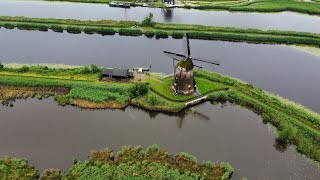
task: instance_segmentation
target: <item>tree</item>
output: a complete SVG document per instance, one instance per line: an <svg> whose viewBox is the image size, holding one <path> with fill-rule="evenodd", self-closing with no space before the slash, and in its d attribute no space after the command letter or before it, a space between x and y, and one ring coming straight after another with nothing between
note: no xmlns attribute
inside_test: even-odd
<svg viewBox="0 0 320 180"><path fill-rule="evenodd" d="M154 18L153 14L151 13L148 14L150 15L147 15L141 23L142 26L150 26L151 27L155 25Z"/></svg>

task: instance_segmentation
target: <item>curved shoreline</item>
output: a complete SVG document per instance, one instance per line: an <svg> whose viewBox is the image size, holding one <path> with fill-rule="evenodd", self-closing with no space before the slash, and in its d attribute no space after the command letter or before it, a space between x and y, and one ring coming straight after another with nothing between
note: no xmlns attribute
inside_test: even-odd
<svg viewBox="0 0 320 180"><path fill-rule="evenodd" d="M55 32L65 32L76 34L85 33L90 34L113 35L117 33L123 36L139 36L144 35L150 38L154 37L158 38L167 38L170 36L176 39L181 39L184 33L188 32L190 39L213 40L231 41L266 44L308 45L309 46L320 47L320 33L270 30L247 29L227 27L206 26L198 25L170 24L156 23L152 26L143 26L140 22L130 21L100 20L102 21L89 21L57 19L33 18L20 17L0 16L0 27L3 28L10 29L17 28L21 30L29 30L48 31L49 29Z"/></svg>
<svg viewBox="0 0 320 180"><path fill-rule="evenodd" d="M17 69L4 67L0 72L0 90L4 88L1 99L9 102L7 105L11 105L10 101L19 98L36 97L41 98L50 95L56 96L56 100L62 105L77 105L76 99L81 99L81 107L96 108L106 108L110 106L114 108L123 108L129 105L137 106L149 110L163 112L178 112L187 107L185 104L195 96L173 96L170 92L170 85L171 79L148 75L146 81L148 87L153 89L153 91L145 91L145 87L134 87L144 91L144 93L134 90L139 93L135 95L130 94L132 87L138 85L137 82L126 83L108 82L101 82L97 81L99 73L83 73L84 67L79 67L72 69L64 69L62 70L39 66L30 66L28 70L23 72L20 69L27 69L23 66ZM289 100L280 97L234 78L229 77L213 72L198 70L195 73L196 81L205 85L205 87L199 85L199 91L207 96L207 100L217 102L224 102L229 101L238 105L246 108L260 115L265 123L271 123L277 128L280 140L297 145L297 151L303 153L319 162L320 160L320 115L315 112ZM58 87L70 89L68 91L60 90L64 94L59 94L54 88ZM54 89L48 92L44 90L48 88ZM220 88L228 88L221 91ZM37 88L41 90L34 90Z"/></svg>

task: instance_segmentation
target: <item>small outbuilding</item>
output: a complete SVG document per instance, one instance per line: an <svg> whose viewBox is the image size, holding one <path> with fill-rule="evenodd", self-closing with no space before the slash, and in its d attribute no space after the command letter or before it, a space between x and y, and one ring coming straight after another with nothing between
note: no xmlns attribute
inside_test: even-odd
<svg viewBox="0 0 320 180"><path fill-rule="evenodd" d="M107 77L117 79L126 79L133 78L133 72L130 72L129 69L113 68L107 68L105 69L104 69L102 73L103 75L103 77Z"/></svg>

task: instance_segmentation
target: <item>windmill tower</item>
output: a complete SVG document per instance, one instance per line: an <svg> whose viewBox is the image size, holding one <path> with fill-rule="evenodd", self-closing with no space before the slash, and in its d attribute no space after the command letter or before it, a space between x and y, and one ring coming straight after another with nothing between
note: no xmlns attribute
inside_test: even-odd
<svg viewBox="0 0 320 180"><path fill-rule="evenodd" d="M184 46L185 48L185 55L175 53L171 52L165 51L164 52L167 56L173 59L174 73L174 79L173 83L171 87L175 93L181 94L185 94L185 95L194 93L196 90L196 83L194 78L193 69L194 67L203 68L200 66L194 65L193 61L197 61L211 64L216 65L220 65L219 63L207 61L208 60L203 60L191 57L189 41L188 33L186 33ZM175 61L179 61L178 62L175 67Z"/></svg>

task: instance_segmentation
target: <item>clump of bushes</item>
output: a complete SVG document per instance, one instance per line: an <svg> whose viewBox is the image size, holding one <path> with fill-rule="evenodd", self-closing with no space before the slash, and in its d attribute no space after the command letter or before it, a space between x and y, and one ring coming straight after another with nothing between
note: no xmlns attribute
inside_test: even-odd
<svg viewBox="0 0 320 180"><path fill-rule="evenodd" d="M150 38L154 37L155 33L156 32L152 31L149 30L145 32L144 35L149 38Z"/></svg>
<svg viewBox="0 0 320 180"><path fill-rule="evenodd" d="M0 179L37 179L39 176L39 174L37 170L29 165L27 160L25 159L19 159L7 157L2 158L4 159L0 159Z"/></svg>
<svg viewBox="0 0 320 180"><path fill-rule="evenodd" d="M144 19L141 23L142 26L146 26L153 27L155 24L154 19L154 15L151 13L149 13Z"/></svg>
<svg viewBox="0 0 320 180"><path fill-rule="evenodd" d="M74 26L68 26L67 25L66 30L68 33L79 34L82 32L81 29L81 28Z"/></svg>
<svg viewBox="0 0 320 180"><path fill-rule="evenodd" d="M55 32L61 32L59 33L63 32L64 28L60 25L52 25L51 24L50 29Z"/></svg>
<svg viewBox="0 0 320 180"><path fill-rule="evenodd" d="M58 180L62 179L62 171L61 171L58 169L45 169L43 173L41 174L40 179L41 180Z"/></svg>
<svg viewBox="0 0 320 180"><path fill-rule="evenodd" d="M14 29L15 27L15 25L11 23L5 23L1 25L3 26L2 27L6 28L7 29Z"/></svg>
<svg viewBox="0 0 320 180"><path fill-rule="evenodd" d="M172 32L171 34L172 38L177 39L182 39L184 35L184 33L180 32Z"/></svg>
<svg viewBox="0 0 320 180"><path fill-rule="evenodd" d="M144 33L139 29L135 29L121 28L123 29L119 29L119 35L126 36L140 36Z"/></svg>
<svg viewBox="0 0 320 180"><path fill-rule="evenodd" d="M158 97L157 96L153 94L149 94L148 97L148 102L150 105L154 105L153 106L158 104L159 102Z"/></svg>
<svg viewBox="0 0 320 180"><path fill-rule="evenodd" d="M46 25L40 24L35 24L23 23L19 23L15 26L19 29L22 30L35 30L44 31L48 31L48 27Z"/></svg>
<svg viewBox="0 0 320 180"><path fill-rule="evenodd" d="M20 68L18 70L19 73L24 73L28 72L30 68L29 67L24 65L25 66L23 66Z"/></svg>
<svg viewBox="0 0 320 180"><path fill-rule="evenodd" d="M155 35L157 39L164 38L168 38L169 35L168 32L164 31L155 31Z"/></svg>
<svg viewBox="0 0 320 180"><path fill-rule="evenodd" d="M117 31L111 28L100 28L96 30L97 33L103 35L114 35L116 32Z"/></svg>
<svg viewBox="0 0 320 180"><path fill-rule="evenodd" d="M70 104L70 98L66 96L55 96L55 98L54 98L58 103L58 104L62 106L66 106L66 105Z"/></svg>
<svg viewBox="0 0 320 180"><path fill-rule="evenodd" d="M149 89L148 87L149 86L143 83L138 83L129 88L129 93L131 98L134 98L147 94Z"/></svg>

